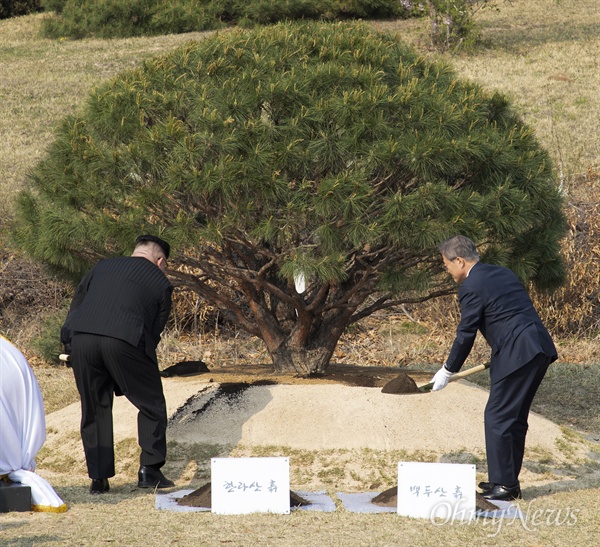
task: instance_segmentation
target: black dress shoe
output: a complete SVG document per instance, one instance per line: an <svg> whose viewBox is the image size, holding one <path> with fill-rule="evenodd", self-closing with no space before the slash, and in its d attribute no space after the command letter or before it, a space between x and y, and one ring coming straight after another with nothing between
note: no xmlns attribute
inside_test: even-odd
<svg viewBox="0 0 600 547"><path fill-rule="evenodd" d="M141 466L138 473L138 488L167 488L175 486L175 483L164 476L160 470L145 466Z"/></svg>
<svg viewBox="0 0 600 547"><path fill-rule="evenodd" d="M485 499L490 500L509 501L521 498L521 491L518 485L512 488L497 484L494 484L490 490L485 491L482 495Z"/></svg>
<svg viewBox="0 0 600 547"><path fill-rule="evenodd" d="M90 492L92 495L101 494L108 492L110 488L109 482L107 478L101 479L91 479Z"/></svg>
<svg viewBox="0 0 600 547"><path fill-rule="evenodd" d="M482 481L478 484L478 488L484 491L486 491L491 490L494 486L495 485L494 483Z"/></svg>

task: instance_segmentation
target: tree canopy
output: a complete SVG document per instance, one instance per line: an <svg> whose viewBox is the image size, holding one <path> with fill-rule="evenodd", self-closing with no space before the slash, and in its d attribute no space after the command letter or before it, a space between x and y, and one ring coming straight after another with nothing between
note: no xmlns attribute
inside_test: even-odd
<svg viewBox="0 0 600 547"><path fill-rule="evenodd" d="M459 79L448 65L423 59L392 35L376 32L360 22L327 24L308 22L229 32L192 43L122 74L91 93L82 112L65 119L46 155L30 176L28 189L18 197L15 238L32 256L77 278L97 258L129 250L137 233L152 231L171 241L175 251L170 272L174 280L220 308L229 319L264 341L277 369L292 368L302 372L323 372L346 326L382 308L408 302L418 302L454 290L435 248L449 235L466 234L480 245L483 260L510 266L525 281L547 289L562 283L565 273L559 245L565 229L562 199L548 155L505 97Z"/></svg>

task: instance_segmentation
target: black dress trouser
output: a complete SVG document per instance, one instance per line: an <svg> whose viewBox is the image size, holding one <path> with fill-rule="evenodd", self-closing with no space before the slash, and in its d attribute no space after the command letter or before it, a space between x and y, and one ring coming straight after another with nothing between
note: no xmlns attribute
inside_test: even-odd
<svg viewBox="0 0 600 547"><path fill-rule="evenodd" d="M115 475L115 468L112 407L115 391L124 395L138 410L138 441L141 448L140 465L162 466L166 458L166 437L167 417L166 404L157 364L146 355L144 351L116 338L77 332L73 337L71 359L76 383L81 399L81 437L84 448L89 477L95 479L108 478Z"/></svg>
<svg viewBox="0 0 600 547"><path fill-rule="evenodd" d="M484 412L486 450L489 482L510 487L518 485L518 478L522 465L525 447L525 440L528 428L528 416L533 399L552 360L540 353L528 363L506 377L491 385L489 398Z"/></svg>

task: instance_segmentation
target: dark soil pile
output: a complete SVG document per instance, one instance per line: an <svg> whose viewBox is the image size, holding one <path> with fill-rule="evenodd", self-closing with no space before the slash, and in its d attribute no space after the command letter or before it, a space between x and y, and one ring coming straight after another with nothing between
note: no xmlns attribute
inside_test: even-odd
<svg viewBox="0 0 600 547"><path fill-rule="evenodd" d="M183 506L198 507L211 508L211 483L207 483L201 487L177 500L178 504Z"/></svg>
<svg viewBox="0 0 600 547"><path fill-rule="evenodd" d="M180 376L182 377L198 375L204 373L210 372L206 364L200 360L194 360L192 361L181 361L161 371L160 374L163 377L171 377Z"/></svg>
<svg viewBox="0 0 600 547"><path fill-rule="evenodd" d="M196 490L184 496L177 501L179 505L194 507L211 508L211 483L209 482ZM290 490L290 507L300 507L310 505L310 502L300 496L294 492Z"/></svg>
<svg viewBox="0 0 600 547"><path fill-rule="evenodd" d="M374 504L385 507L397 507L397 487L393 487L376 496L372 501ZM480 511L494 511L499 509L499 507L485 499L480 493L476 492L476 509Z"/></svg>
<svg viewBox="0 0 600 547"><path fill-rule="evenodd" d="M401 374L391 380L384 385L381 391L384 393L393 394L421 393L417 386L414 380L409 376L405 373L401 373Z"/></svg>

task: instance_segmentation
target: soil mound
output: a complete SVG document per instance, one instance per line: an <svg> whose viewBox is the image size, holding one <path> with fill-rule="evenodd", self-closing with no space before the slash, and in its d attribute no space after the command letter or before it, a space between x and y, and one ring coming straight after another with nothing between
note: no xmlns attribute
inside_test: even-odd
<svg viewBox="0 0 600 547"><path fill-rule="evenodd" d="M385 507L397 507L397 485L377 495L372 501L374 504ZM499 509L499 507L487 500L478 492L476 492L476 509L480 511L494 511Z"/></svg>
<svg viewBox="0 0 600 547"><path fill-rule="evenodd" d="M208 508L211 508L211 495L212 491L210 481L196 490L184 496L178 500L178 504L184 506ZM310 505L310 502L305 499L294 492L290 490L290 507L298 507Z"/></svg>

